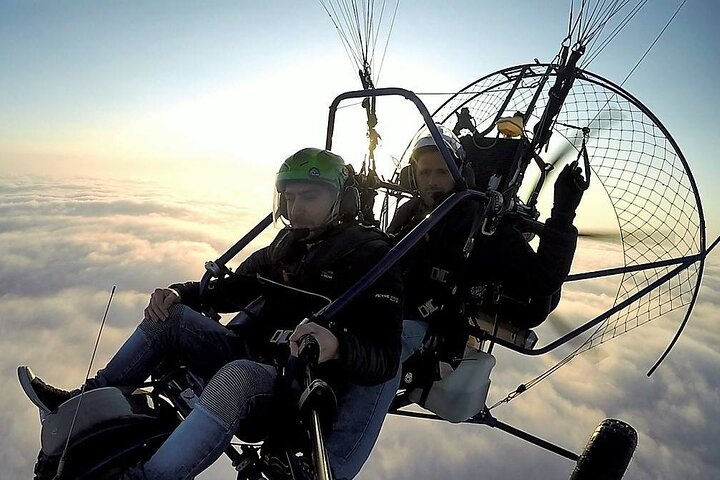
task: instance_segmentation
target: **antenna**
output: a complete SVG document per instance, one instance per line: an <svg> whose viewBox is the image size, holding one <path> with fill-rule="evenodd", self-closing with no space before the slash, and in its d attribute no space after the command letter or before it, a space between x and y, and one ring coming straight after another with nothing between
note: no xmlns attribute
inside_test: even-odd
<svg viewBox="0 0 720 480"><path fill-rule="evenodd" d="M58 468L55 476L52 480L59 480L64 468L65 458L73 430L79 411L86 388L86 384L90 374L97 350L99 342L114 294L116 289L116 285L113 285L100 327L88 368L84 381L82 385L80 394L65 444L58 464Z"/></svg>

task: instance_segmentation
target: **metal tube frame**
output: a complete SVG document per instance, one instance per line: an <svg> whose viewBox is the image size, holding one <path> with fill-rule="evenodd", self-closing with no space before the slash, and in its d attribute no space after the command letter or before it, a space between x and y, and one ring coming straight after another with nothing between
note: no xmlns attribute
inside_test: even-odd
<svg viewBox="0 0 720 480"><path fill-rule="evenodd" d="M431 115L424 104L414 92L402 88L394 87L366 90L352 91L346 92L337 96L330 105L329 110L325 149L332 150L332 140L334 129L335 118L338 107L341 102L348 99L358 98L386 96L401 96L413 102L420 113L446 163L455 183L457 191L464 190L467 188L466 183L454 161Z"/></svg>
<svg viewBox="0 0 720 480"><path fill-rule="evenodd" d="M313 315L312 320L318 322L327 322L385 273L421 239L435 225L457 204L466 199L482 202L488 200L485 193L468 189L443 140L440 133L424 103L411 91L400 88L383 88L379 89L350 91L338 95L330 104L325 148L331 150L335 118L338 107L341 102L348 99L384 96L400 96L413 102L423 118L440 151L455 182L455 191L398 243L390 251L379 263L374 266L342 295ZM703 261L710 250L704 250L697 255L634 266L590 272L568 276L568 281L580 280L675 264L679 266L607 311L570 332L541 348L529 349L517 346L502 339L486 333L479 333L481 339L490 340L516 352L527 355L536 356L547 353L575 338L668 281L677 274L697 261ZM269 225L272 220L272 215L268 215L216 262L222 266ZM206 272L203 282L210 273Z"/></svg>
<svg viewBox="0 0 720 480"><path fill-rule="evenodd" d="M492 416L485 408L482 412L460 423L468 423L472 424L485 425L496 428L520 439L575 462L579 459L579 455L575 453L529 433L505 423ZM421 419L445 421L445 420L434 414L401 410L392 410L388 413L395 415Z"/></svg>
<svg viewBox="0 0 720 480"><path fill-rule="evenodd" d="M330 107L325 148L331 150L335 118L339 104L346 99L385 96L401 96L413 102L420 112L444 159L456 185L455 191L424 219L407 235L391 249L389 253L343 294L313 316L314 321L328 321L371 285L386 272L453 208L466 198L482 202L487 201L487 195L479 191L469 190L449 152L432 117L423 103L413 92L400 88L383 88L346 92L336 97ZM600 323L664 283L697 261L703 262L710 250L718 243L717 239L710 248L696 255L640 265L589 272L568 276L568 282L678 264L675 268L622 302L576 329L539 349L522 348L495 336L487 334L482 337L524 355L537 356L550 352ZM578 461L578 455L554 444L497 420L486 409L462 423L484 424L501 430L573 461ZM272 214L266 217L215 262L222 267L271 223ZM398 410L392 410L392 414L411 417L442 420L436 415ZM207 285L212 275L209 269L201 283ZM237 453L225 452L237 459ZM704 248L704 230L701 241Z"/></svg>

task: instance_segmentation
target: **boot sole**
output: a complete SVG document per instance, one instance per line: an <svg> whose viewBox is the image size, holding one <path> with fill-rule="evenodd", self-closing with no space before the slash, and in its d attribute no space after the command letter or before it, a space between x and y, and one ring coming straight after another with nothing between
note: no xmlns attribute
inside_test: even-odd
<svg viewBox="0 0 720 480"><path fill-rule="evenodd" d="M41 421L52 411L40 400L32 386L31 381L35 376L32 371L28 366L19 366L17 372L20 385L22 389L28 398L40 411Z"/></svg>

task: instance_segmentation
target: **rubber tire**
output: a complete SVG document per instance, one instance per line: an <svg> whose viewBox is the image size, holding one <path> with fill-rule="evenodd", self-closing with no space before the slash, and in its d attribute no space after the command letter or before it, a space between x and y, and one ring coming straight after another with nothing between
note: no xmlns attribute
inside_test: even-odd
<svg viewBox="0 0 720 480"><path fill-rule="evenodd" d="M597 428L591 437L582 453L569 480L621 480L630 462L637 445L637 433L633 427L626 423L616 419L605 419Z"/></svg>

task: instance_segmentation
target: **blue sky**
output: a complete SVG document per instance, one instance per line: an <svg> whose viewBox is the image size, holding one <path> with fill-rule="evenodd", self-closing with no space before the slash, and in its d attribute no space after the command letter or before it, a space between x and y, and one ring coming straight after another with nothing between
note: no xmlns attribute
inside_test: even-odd
<svg viewBox="0 0 720 480"><path fill-rule="evenodd" d="M29 362L52 382L71 387L86 367L88 344L94 337L94 310L101 309L112 281L121 284L113 323L98 361L106 359L127 334L153 287L199 276L203 261L222 251L270 207L272 174L280 160L301 147L324 142L328 105L337 94L361 86L332 25L319 3L311 1L36 1L6 0L0 4L0 242L0 313L0 368L9 384L15 364ZM719 341L714 319L720 298L717 262L710 268L692 326L656 377L646 381L643 375L673 334L674 323L643 329L643 339L629 335L598 356L589 355L519 403L501 417L576 450L604 416L620 416L639 428L642 448L633 464L634 478L676 478L720 471L710 446L720 435L718 429L704 421L720 409L720 357L708 347ZM525 1L502 7L496 2L460 1L401 2L379 86L400 86L420 92L452 92L502 67L553 58L566 31L569 1ZM665 123L685 154L703 196L710 238L720 233L719 135L715 134L720 95L714 84L720 73L720 3L708 0L690 0L625 87ZM540 468L563 473L567 464L493 432L479 434L449 425L422 425L391 419L366 472L367 478L411 478L428 471L470 479L485 465L488 478L521 479ZM589 68L619 84L678 6L678 0L654 0ZM15 391L7 399L0 418L1 437L19 439L16 444L0 443L0 465L13 465L13 472L27 472L37 444L34 414ZM419 123L405 105L391 103L378 107L384 156L398 155ZM542 370L551 360L532 362L505 355L494 381L501 393ZM607 302L606 291L569 290L565 316L582 319L586 309ZM611 253L593 245L578 260L589 267ZM432 111L447 97L422 96ZM204 478L228 478L225 464ZM409 464L412 451L437 451ZM66 351L63 365L56 362L59 351ZM362 140L365 130L352 132Z"/></svg>

